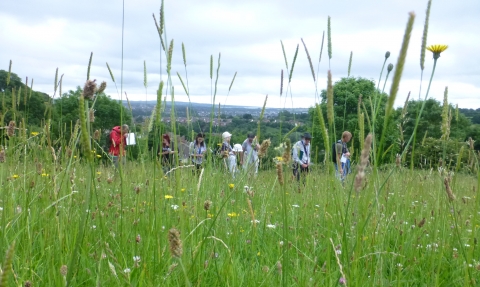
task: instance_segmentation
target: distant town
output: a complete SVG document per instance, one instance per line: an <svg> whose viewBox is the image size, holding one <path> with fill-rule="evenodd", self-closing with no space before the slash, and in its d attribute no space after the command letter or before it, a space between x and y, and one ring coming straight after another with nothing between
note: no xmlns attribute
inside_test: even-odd
<svg viewBox="0 0 480 287"><path fill-rule="evenodd" d="M261 107L237 106L230 105L220 106L216 105L213 110L213 119L212 118L212 105L200 103L174 102L175 118L178 123L185 123L189 120L193 122L199 121L209 123L213 120L213 125L216 126L226 126L232 123L233 117L240 117L245 119L249 119L252 121L260 116L262 109ZM125 103L126 107L131 109L136 122L143 122L147 118L151 116L157 101L131 101L129 106ZM286 110L291 113L300 114L304 114L308 113L308 108L294 108L289 109L273 108L266 108L264 114L263 122L268 123L276 121L278 115L281 111ZM170 122L171 118L171 113L172 107L171 102L167 102L164 108L162 106L162 122ZM189 115L190 119L187 118L187 110Z"/></svg>

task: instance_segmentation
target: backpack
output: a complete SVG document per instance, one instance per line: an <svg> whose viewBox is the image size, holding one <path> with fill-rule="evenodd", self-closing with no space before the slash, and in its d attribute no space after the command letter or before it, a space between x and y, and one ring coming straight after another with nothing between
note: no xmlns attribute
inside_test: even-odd
<svg viewBox="0 0 480 287"><path fill-rule="evenodd" d="M332 162L336 163L337 161L336 155L337 153L336 148L336 144L339 143L343 143L341 142L343 141L339 140L335 142L334 142L332 146L331 152L332 156ZM344 152L343 148L343 144L342 147L342 153Z"/></svg>

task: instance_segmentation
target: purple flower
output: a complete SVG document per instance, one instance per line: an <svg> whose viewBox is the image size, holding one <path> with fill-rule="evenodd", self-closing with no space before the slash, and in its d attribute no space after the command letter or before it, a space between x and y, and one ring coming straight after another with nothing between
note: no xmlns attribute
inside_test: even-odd
<svg viewBox="0 0 480 287"><path fill-rule="evenodd" d="M346 279L342 277L339 279L339 284L341 285L345 285L346 283Z"/></svg>

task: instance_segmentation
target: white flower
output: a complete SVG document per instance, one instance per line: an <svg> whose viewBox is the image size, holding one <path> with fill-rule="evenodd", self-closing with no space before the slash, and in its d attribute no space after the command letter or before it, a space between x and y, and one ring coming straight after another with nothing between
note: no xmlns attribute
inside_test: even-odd
<svg viewBox="0 0 480 287"><path fill-rule="evenodd" d="M127 274L131 272L132 271L128 268L124 269L123 272Z"/></svg>
<svg viewBox="0 0 480 287"><path fill-rule="evenodd" d="M300 206L296 204L293 204L292 207L299 208Z"/></svg>
<svg viewBox="0 0 480 287"><path fill-rule="evenodd" d="M267 224L269 225L265 225L269 228L275 229L276 227L276 225L272 224Z"/></svg>
<svg viewBox="0 0 480 287"><path fill-rule="evenodd" d="M458 251L457 248L453 248L453 251L456 252Z"/></svg>
<svg viewBox="0 0 480 287"><path fill-rule="evenodd" d="M402 268L404 266L400 263L397 263L397 267Z"/></svg>
<svg viewBox="0 0 480 287"><path fill-rule="evenodd" d="M336 249L336 253L340 255L342 252L339 248L337 251Z"/></svg>
<svg viewBox="0 0 480 287"><path fill-rule="evenodd" d="M96 229L96 225L94 225L93 224L92 229Z"/></svg>
<svg viewBox="0 0 480 287"><path fill-rule="evenodd" d="M140 256L134 256L133 259L135 263L137 263L141 261L141 260Z"/></svg>
<svg viewBox="0 0 480 287"><path fill-rule="evenodd" d="M282 242L281 240L279 243L280 246L283 246L284 244L283 240Z"/></svg>
<svg viewBox="0 0 480 287"><path fill-rule="evenodd" d="M176 210L180 207L177 205L171 205L171 208L174 210Z"/></svg>
<svg viewBox="0 0 480 287"><path fill-rule="evenodd" d="M0 207L0 211L3 211L3 209L4 208Z"/></svg>
<svg viewBox="0 0 480 287"><path fill-rule="evenodd" d="M260 221L259 220L255 220L255 223L260 223ZM253 223L253 219L251 222Z"/></svg>
<svg viewBox="0 0 480 287"><path fill-rule="evenodd" d="M320 206L318 205L316 205L314 206L320 208Z"/></svg>

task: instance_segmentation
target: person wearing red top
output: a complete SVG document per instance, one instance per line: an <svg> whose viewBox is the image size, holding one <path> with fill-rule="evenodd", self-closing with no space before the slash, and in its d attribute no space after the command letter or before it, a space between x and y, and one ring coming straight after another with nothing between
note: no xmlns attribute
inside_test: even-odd
<svg viewBox="0 0 480 287"><path fill-rule="evenodd" d="M110 140L111 142L109 152L112 158L112 160L116 168L118 168L118 163L120 155L123 159L122 158L122 163L125 164L125 154L126 138L128 135L129 129L128 125L125 124L120 127L121 126L115 126L112 130L110 134Z"/></svg>

